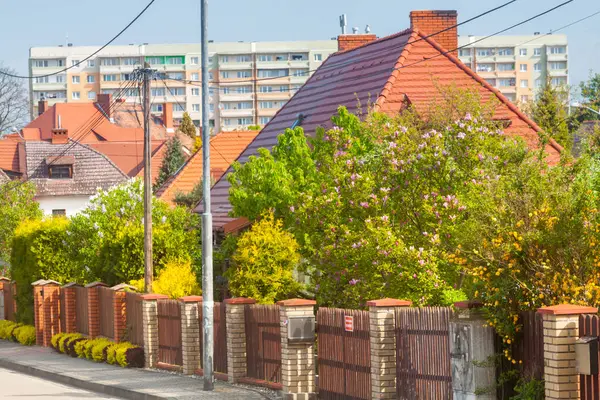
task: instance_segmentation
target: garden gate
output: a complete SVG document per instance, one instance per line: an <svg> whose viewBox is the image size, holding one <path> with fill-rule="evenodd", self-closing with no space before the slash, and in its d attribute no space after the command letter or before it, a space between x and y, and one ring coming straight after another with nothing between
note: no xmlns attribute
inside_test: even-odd
<svg viewBox="0 0 600 400"><path fill-rule="evenodd" d="M157 304L158 312L158 325L159 349L158 362L172 366L182 366L183 363L182 354L181 316L180 303L176 300L166 299L164 300L158 300Z"/></svg>
<svg viewBox="0 0 600 400"><path fill-rule="evenodd" d="M251 378L272 382L281 383L281 339L280 316L280 307L276 305L248 305L245 309L245 323L247 358L247 376Z"/></svg>
<svg viewBox="0 0 600 400"><path fill-rule="evenodd" d="M134 292L126 292L126 339L133 344L140 346L144 346L143 339L143 316L142 295Z"/></svg>
<svg viewBox="0 0 600 400"><path fill-rule="evenodd" d="M368 311L327 308L318 308L316 320L317 324L318 382L319 398L325 400L336 399L371 399L370 350L369 319Z"/></svg>

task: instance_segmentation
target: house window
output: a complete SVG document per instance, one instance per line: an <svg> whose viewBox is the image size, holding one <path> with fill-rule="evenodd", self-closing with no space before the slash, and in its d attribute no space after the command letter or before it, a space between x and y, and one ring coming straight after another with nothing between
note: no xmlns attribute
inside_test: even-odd
<svg viewBox="0 0 600 400"><path fill-rule="evenodd" d="M192 104L192 111L196 112L200 112L200 104Z"/></svg>
<svg viewBox="0 0 600 400"><path fill-rule="evenodd" d="M239 94L246 94L251 93L252 89L252 87L250 86L241 86L236 88L236 92Z"/></svg>
<svg viewBox="0 0 600 400"><path fill-rule="evenodd" d="M269 109L273 108L273 102L267 101L262 101L259 103L259 107L265 109Z"/></svg>
<svg viewBox="0 0 600 400"><path fill-rule="evenodd" d="M80 98L80 92L76 91L74 92L72 92L72 99L77 100L81 99Z"/></svg>
<svg viewBox="0 0 600 400"><path fill-rule="evenodd" d="M132 73L124 73L126 74L121 74L121 80L124 81L131 81L136 80L136 74Z"/></svg>
<svg viewBox="0 0 600 400"><path fill-rule="evenodd" d="M535 87L537 88L541 87L542 83L542 80L538 78L538 79L535 80Z"/></svg>
<svg viewBox="0 0 600 400"><path fill-rule="evenodd" d="M223 87L223 94L229 94L231 93L231 89L229 87L225 87L224 89Z"/></svg>
<svg viewBox="0 0 600 400"><path fill-rule="evenodd" d="M520 87L523 88L527 88L528 86L528 81L527 79L524 79L520 80Z"/></svg>
<svg viewBox="0 0 600 400"><path fill-rule="evenodd" d="M95 76L93 75L88 75L87 78L87 83L95 83Z"/></svg>
<svg viewBox="0 0 600 400"><path fill-rule="evenodd" d="M192 96L198 97L199 95L200 97L200 88L192 88L191 90Z"/></svg>
<svg viewBox="0 0 600 400"><path fill-rule="evenodd" d="M553 77L551 81L552 85L557 86L565 85L567 82L567 81L566 77Z"/></svg>
<svg viewBox="0 0 600 400"><path fill-rule="evenodd" d="M284 77L289 75L289 70L287 69L280 69L272 70L270 69L266 70L262 69L264 70L258 70L258 77L263 78L269 78Z"/></svg>
<svg viewBox="0 0 600 400"><path fill-rule="evenodd" d="M289 92L289 87L285 85L281 85L280 87L279 85L279 92L286 93L284 92Z"/></svg>
<svg viewBox="0 0 600 400"><path fill-rule="evenodd" d="M199 57L191 57L190 59L190 63L193 65L198 65L199 63Z"/></svg>
<svg viewBox="0 0 600 400"><path fill-rule="evenodd" d="M269 122L271 118L269 117L260 117L260 123L261 125L265 125Z"/></svg>
<svg viewBox="0 0 600 400"><path fill-rule="evenodd" d="M322 54L317 53L315 54L314 55L314 61L317 62L321 62L322 60Z"/></svg>
<svg viewBox="0 0 600 400"><path fill-rule="evenodd" d="M185 94L185 89L183 88L170 88L170 89L169 93L174 96L184 96Z"/></svg>
<svg viewBox="0 0 600 400"><path fill-rule="evenodd" d="M229 57L227 56L221 56L220 59L221 62L224 63L228 63L229 61Z"/></svg>
<svg viewBox="0 0 600 400"><path fill-rule="evenodd" d="M50 179L69 179L73 177L72 165L52 165L48 167L48 174Z"/></svg>
<svg viewBox="0 0 600 400"><path fill-rule="evenodd" d="M66 216L66 210L64 209L53 209L52 211L52 215L55 216Z"/></svg>
<svg viewBox="0 0 600 400"><path fill-rule="evenodd" d="M499 56L513 56L514 54L514 50L511 48L499 48L497 54Z"/></svg>
<svg viewBox="0 0 600 400"><path fill-rule="evenodd" d="M44 76L40 77L36 77L35 79L35 83L48 83L49 81L49 77L47 76Z"/></svg>
<svg viewBox="0 0 600 400"><path fill-rule="evenodd" d="M95 67L95 60L91 59L93 60L87 60L87 66L90 67Z"/></svg>
<svg viewBox="0 0 600 400"><path fill-rule="evenodd" d="M168 57L168 63L172 65L180 65L184 63L183 57Z"/></svg>
<svg viewBox="0 0 600 400"><path fill-rule="evenodd" d="M80 64L80 60L72 60L72 66L78 66Z"/></svg>
<svg viewBox="0 0 600 400"><path fill-rule="evenodd" d="M466 57L471 55L471 49L469 48L465 49L460 49L459 52L459 56Z"/></svg>
<svg viewBox="0 0 600 400"><path fill-rule="evenodd" d="M259 91L262 93L271 93L273 91L273 87L271 86L260 86Z"/></svg>
<svg viewBox="0 0 600 400"><path fill-rule="evenodd" d="M209 105L209 110L210 112L214 112L215 108L215 104L211 103Z"/></svg>
<svg viewBox="0 0 600 400"><path fill-rule="evenodd" d="M80 82L80 76L76 75L75 75L73 76L72 77L72 84L79 84Z"/></svg>
<svg viewBox="0 0 600 400"><path fill-rule="evenodd" d="M492 86L495 86L496 84L496 79L486 79L484 80Z"/></svg>
<svg viewBox="0 0 600 400"><path fill-rule="evenodd" d="M527 64L520 64L520 72L526 72L527 70Z"/></svg>
<svg viewBox="0 0 600 400"><path fill-rule="evenodd" d="M199 81L199 73L192 73L191 76L191 80L195 81Z"/></svg>
<svg viewBox="0 0 600 400"><path fill-rule="evenodd" d="M89 91L88 94L88 99L93 100L97 99L96 98L96 92L94 91Z"/></svg>
<svg viewBox="0 0 600 400"><path fill-rule="evenodd" d="M301 61L306 60L305 55L303 54L292 54L291 56L291 60L294 61Z"/></svg>
<svg viewBox="0 0 600 400"><path fill-rule="evenodd" d="M297 77L301 77L309 75L308 74L308 69L295 69L297 70L293 70L293 76Z"/></svg>
<svg viewBox="0 0 600 400"><path fill-rule="evenodd" d="M523 48L519 50L519 55L522 56L527 56L527 49L525 48Z"/></svg>
<svg viewBox="0 0 600 400"><path fill-rule="evenodd" d="M541 54L541 48L535 48L534 51L534 56L540 56Z"/></svg>
<svg viewBox="0 0 600 400"><path fill-rule="evenodd" d="M58 60L57 61L57 66L59 67L63 67L64 65L65 60L60 59Z"/></svg>
<svg viewBox="0 0 600 400"><path fill-rule="evenodd" d="M146 59L149 64L154 65L164 64L163 58L161 57L147 57L147 59Z"/></svg>
<svg viewBox="0 0 600 400"><path fill-rule="evenodd" d="M498 85L501 87L510 87L515 86L515 79L513 78L508 78L504 79L498 79Z"/></svg>

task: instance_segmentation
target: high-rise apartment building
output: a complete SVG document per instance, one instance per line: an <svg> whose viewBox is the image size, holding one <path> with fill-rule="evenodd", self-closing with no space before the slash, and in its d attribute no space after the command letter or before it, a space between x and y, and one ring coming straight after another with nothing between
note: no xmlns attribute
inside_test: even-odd
<svg viewBox="0 0 600 400"><path fill-rule="evenodd" d="M131 73L146 61L164 77L153 82L151 92L153 113L162 113L162 103L173 103L173 117L176 122L182 118L184 110L188 112L198 126L201 120L201 61L199 44L168 44L162 45L144 44L109 46L91 59L80 62L98 48L87 46L34 47L30 49L29 67L31 76L41 76L30 81L31 118L37 116L37 106L40 99L45 99L52 105L58 102L92 102L101 93L117 93L132 77ZM317 41L209 43L210 76L210 123L215 131L228 131L247 128L250 124L264 126L277 111L311 75L331 53L337 51L337 40ZM130 87L124 92L127 102L140 101L139 87ZM60 74L44 77L42 76L75 65L72 69Z"/></svg>
<svg viewBox="0 0 600 400"><path fill-rule="evenodd" d="M549 78L553 84L557 86L569 84L568 73L568 48L566 35L555 34L549 35L541 35L537 34L526 36L497 36L469 45L482 38L477 36L459 37L459 47L468 46L459 50L459 58L489 83L512 101L520 103L526 103L534 98L538 88Z"/></svg>

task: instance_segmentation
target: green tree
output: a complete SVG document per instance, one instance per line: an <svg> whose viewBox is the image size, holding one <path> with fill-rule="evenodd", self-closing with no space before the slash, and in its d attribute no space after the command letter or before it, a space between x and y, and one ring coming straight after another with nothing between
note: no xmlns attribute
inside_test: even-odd
<svg viewBox="0 0 600 400"><path fill-rule="evenodd" d="M196 128L188 112L184 112L183 117L181 123L179 127L179 131L183 133L193 139L197 138L196 137Z"/></svg>
<svg viewBox="0 0 600 400"><path fill-rule="evenodd" d="M32 182L9 181L5 183L0 183L0 270L4 269L2 262L8 262L11 258L12 239L16 228L22 221L29 219L39 219L42 215L39 205L34 199L36 192L36 187ZM7 272L1 271L3 275Z"/></svg>
<svg viewBox="0 0 600 400"><path fill-rule="evenodd" d="M166 144L167 148L160 170L159 175L154 185L154 191L158 190L166 181L182 167L186 160L182 148L181 140L176 136L174 136L168 140Z"/></svg>
<svg viewBox="0 0 600 400"><path fill-rule="evenodd" d="M530 113L533 120L537 123L547 136L555 140L564 147L568 149L572 148L572 137L570 133L570 120L568 114L567 102L569 97L567 88L562 87L558 87L552 84L550 79L548 78L543 86L539 89L535 99L530 106Z"/></svg>
<svg viewBox="0 0 600 400"><path fill-rule="evenodd" d="M597 111L600 111L600 73L592 74L590 71L590 76L588 81L580 83L580 88L583 99L583 103ZM587 120L596 120L600 119L599 115L588 110L584 109L579 111L582 113L581 118Z"/></svg>
<svg viewBox="0 0 600 400"><path fill-rule="evenodd" d="M199 203L202 198L203 192L203 186L202 181L199 181L189 193L180 192L176 192L173 200L176 205L190 209L194 208Z"/></svg>

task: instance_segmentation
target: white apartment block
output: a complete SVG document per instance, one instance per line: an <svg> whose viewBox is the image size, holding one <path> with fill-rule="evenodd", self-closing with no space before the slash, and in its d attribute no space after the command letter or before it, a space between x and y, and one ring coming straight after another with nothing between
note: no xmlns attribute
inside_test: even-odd
<svg viewBox="0 0 600 400"><path fill-rule="evenodd" d="M144 44L140 45L119 45L109 46L91 59L80 64L80 61L96 51L97 47L81 46L34 47L30 49L29 66L30 75L37 76L49 74L73 65L77 66L63 73L47 77L34 78L30 82L31 117L36 118L38 101L43 98L48 100L50 106L58 102L94 102L98 93L117 93L131 78L131 73L145 62L165 76L165 82L159 79L152 83L151 93L154 113L162 113L162 103L173 103L173 116L176 123L182 118L184 111L188 112L196 124L200 125L202 114L200 44ZM239 42L209 43L210 83L210 124L215 132L245 129L250 125L264 126L331 53L337 52L337 40L269 42ZM140 102L139 89L133 86L124 93L127 102Z"/></svg>
<svg viewBox="0 0 600 400"><path fill-rule="evenodd" d="M549 78L553 84L557 86L569 84L568 71L568 45L566 35L556 34L544 35L536 34L526 36L496 36L468 45L482 38L478 36L459 36L459 46L468 46L459 50L459 58L473 70L512 101L519 103L526 103L534 98L539 87Z"/></svg>

